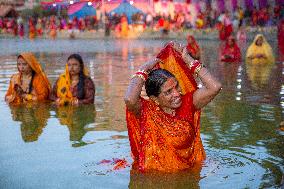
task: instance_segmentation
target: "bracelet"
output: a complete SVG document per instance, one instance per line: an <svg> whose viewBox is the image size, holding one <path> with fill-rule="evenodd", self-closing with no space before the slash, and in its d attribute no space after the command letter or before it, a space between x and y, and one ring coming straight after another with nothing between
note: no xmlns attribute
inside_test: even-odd
<svg viewBox="0 0 284 189"><path fill-rule="evenodd" d="M138 70L131 78L131 79L135 77L138 77L144 80L145 81L146 81L148 77L148 73L144 70Z"/></svg>
<svg viewBox="0 0 284 189"><path fill-rule="evenodd" d="M199 63L201 62L197 60L193 60L189 65L190 71L193 73L198 74L202 67L203 67L202 63Z"/></svg>

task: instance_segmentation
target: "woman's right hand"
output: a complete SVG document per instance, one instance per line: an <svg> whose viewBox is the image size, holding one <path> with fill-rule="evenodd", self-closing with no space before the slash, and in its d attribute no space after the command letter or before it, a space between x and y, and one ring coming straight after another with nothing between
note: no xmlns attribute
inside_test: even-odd
<svg viewBox="0 0 284 189"><path fill-rule="evenodd" d="M163 63L161 59L157 58L153 58L155 59L150 60L144 64L139 67L139 70L143 70L147 72L149 72L155 67L157 63Z"/></svg>

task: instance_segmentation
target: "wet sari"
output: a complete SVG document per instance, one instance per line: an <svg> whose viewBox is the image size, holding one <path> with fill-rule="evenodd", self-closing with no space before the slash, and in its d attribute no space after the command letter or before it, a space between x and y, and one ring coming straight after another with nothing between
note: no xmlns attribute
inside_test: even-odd
<svg viewBox="0 0 284 189"><path fill-rule="evenodd" d="M134 160L133 165L133 169L138 169L143 172L152 170L164 172L176 172L190 168L205 159L205 151L204 151L200 136L200 126L199 122L200 116L200 111L195 109L192 101L193 97L193 93L197 88L194 78L185 64L182 59L180 53L174 50L172 45L169 44L159 53L157 57L163 60L164 64L159 64L159 67L167 70L174 74L178 81L182 90L182 105L176 111L176 115L172 116L162 111L152 100L148 100L141 97L141 113L140 117L136 117L132 112L126 110L126 117L132 156Z"/></svg>
<svg viewBox="0 0 284 189"><path fill-rule="evenodd" d="M241 54L240 49L237 44L234 38L233 40L233 44L230 45L228 40L231 38L228 38L225 45L224 46L221 53L221 61L226 62L231 62L233 63L240 62L241 58Z"/></svg>
<svg viewBox="0 0 284 189"><path fill-rule="evenodd" d="M85 68L84 71L84 96L81 98L79 98L78 93L78 84L74 87L71 86L71 80L70 75L68 69L68 64L66 64L65 71L64 73L60 75L53 88L51 96L51 100L56 100L58 97L60 100L59 105L65 105L72 104L72 102L78 99L79 104L89 104L94 103L95 87L93 82L89 76L88 78L88 72Z"/></svg>
<svg viewBox="0 0 284 189"><path fill-rule="evenodd" d="M21 86L21 81L22 75L19 73L12 75L10 82L10 84L7 92L5 96L5 99L10 98L9 103L18 104L29 101L32 101L32 96L36 96L37 100L38 101L42 101L47 100L50 92L50 85L45 73L43 71L40 64L32 53L22 53L18 56L21 57L27 62L34 72L35 73L32 79L32 90L28 93L30 96L29 100L25 100L20 96L16 93L15 86L16 84Z"/></svg>
<svg viewBox="0 0 284 189"><path fill-rule="evenodd" d="M274 58L273 52L271 47L262 34L257 34L252 43L249 47L246 53L246 61L247 63L258 64L274 63L275 59ZM263 38L263 44L260 46L256 45L256 42L260 36L261 37ZM261 55L265 56L265 58L263 57L258 57L256 56Z"/></svg>

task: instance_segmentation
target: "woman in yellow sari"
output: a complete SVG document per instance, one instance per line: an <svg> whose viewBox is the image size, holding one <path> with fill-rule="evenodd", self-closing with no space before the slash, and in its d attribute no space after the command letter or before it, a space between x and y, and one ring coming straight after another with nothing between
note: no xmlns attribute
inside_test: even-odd
<svg viewBox="0 0 284 189"><path fill-rule="evenodd" d="M247 63L258 64L274 63L275 59L274 58L273 52L271 47L262 34L257 34L252 43L249 47L246 54L246 61Z"/></svg>
<svg viewBox="0 0 284 189"><path fill-rule="evenodd" d="M131 150L134 159L133 168L142 171L148 171L175 172L191 168L205 159L205 153L200 136L200 127L199 123L200 117L200 109L210 102L218 93L221 88L221 85L198 60L194 60L187 52L186 47L182 47L177 44L169 43L159 54L156 59L148 62L141 66L138 72L133 75L125 95L126 111L126 117ZM198 90L194 77L194 73L200 78L204 86ZM144 98L140 96L144 84L148 98Z"/></svg>
<svg viewBox="0 0 284 189"><path fill-rule="evenodd" d="M18 104L25 102L38 101L43 101L48 99L50 88L49 82L39 63L35 57L32 53L26 52L28 53L22 53L18 56L17 60L17 64L18 72L17 74L12 75L9 87L7 92L5 96L5 101L9 103Z"/></svg>
<svg viewBox="0 0 284 189"><path fill-rule="evenodd" d="M86 104L90 104L94 103L95 86L92 80L88 75L88 73L84 65L82 57L78 54L71 54L68 58L64 73L59 76L59 78L54 85L50 98L58 105L66 105L70 104L73 105Z"/></svg>

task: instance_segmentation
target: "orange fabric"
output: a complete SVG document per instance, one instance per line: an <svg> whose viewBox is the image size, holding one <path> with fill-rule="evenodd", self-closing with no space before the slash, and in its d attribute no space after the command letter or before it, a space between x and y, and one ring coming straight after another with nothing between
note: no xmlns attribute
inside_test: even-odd
<svg viewBox="0 0 284 189"><path fill-rule="evenodd" d="M35 73L32 84L32 90L31 95L36 96L38 101L40 101L47 100L50 92L50 85L48 80L40 65L32 53L23 53L19 55L30 65L30 66ZM12 75L7 93L6 92L5 98L9 96L13 99L10 103L18 104L24 102L24 100L16 93L14 88L16 84L20 85L21 83L21 75L22 74L19 73Z"/></svg>
<svg viewBox="0 0 284 189"><path fill-rule="evenodd" d="M131 149L134 160L133 168L137 168L142 171L156 170L164 172L175 172L190 168L196 163L205 159L205 152L200 137L200 126L199 122L200 118L200 111L194 108L192 100L193 93L197 88L196 83L188 68L183 61L180 54L174 50L171 44L169 44L161 51L157 57L163 60L164 64L159 64L159 67L166 69L175 75L181 87L183 95L182 98L182 105L176 111L176 116L173 117L165 113L152 101L141 98L141 117L137 118L132 112L126 110L126 117L129 137Z"/></svg>

